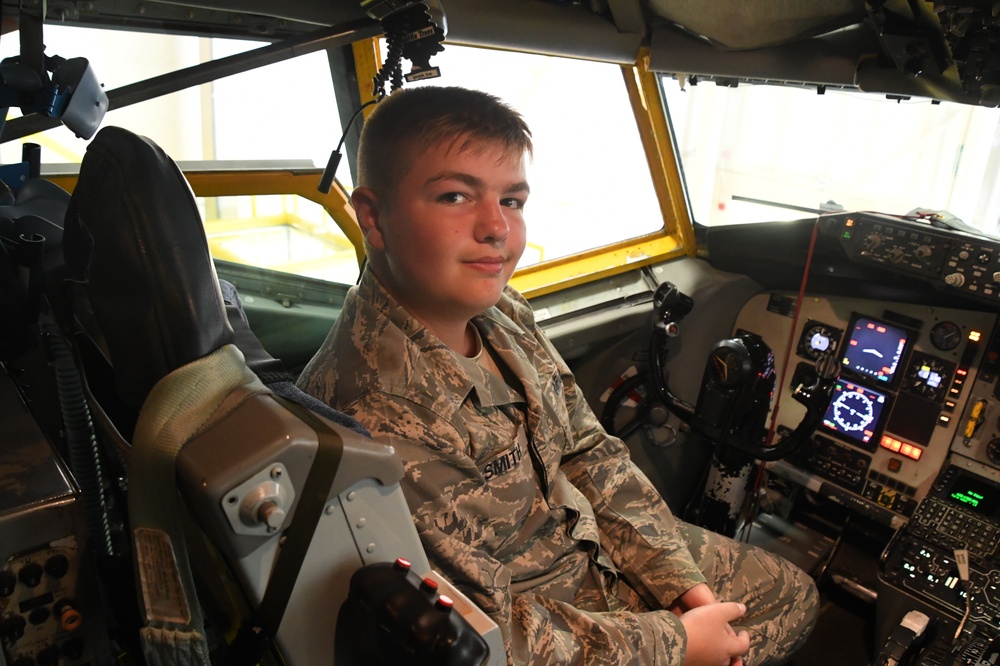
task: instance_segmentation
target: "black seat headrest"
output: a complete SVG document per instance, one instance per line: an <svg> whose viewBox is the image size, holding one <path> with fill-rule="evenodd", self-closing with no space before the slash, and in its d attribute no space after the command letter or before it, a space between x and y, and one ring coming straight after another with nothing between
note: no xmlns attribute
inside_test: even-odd
<svg viewBox="0 0 1000 666"><path fill-rule="evenodd" d="M102 333L122 398L138 409L155 383L172 371L202 357L233 341L201 217L188 182L171 158L152 141L117 127L103 127L88 147L66 215L63 242L64 257L75 278L84 283L96 319Z"/></svg>

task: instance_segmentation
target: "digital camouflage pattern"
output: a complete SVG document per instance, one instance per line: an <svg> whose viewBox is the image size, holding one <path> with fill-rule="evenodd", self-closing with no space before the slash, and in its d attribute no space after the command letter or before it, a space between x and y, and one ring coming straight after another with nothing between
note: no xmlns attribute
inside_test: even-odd
<svg viewBox="0 0 1000 666"><path fill-rule="evenodd" d="M498 304L472 320L507 382L449 349L393 300L369 270L348 296L342 314L321 349L299 378L301 388L361 421L378 441L395 447L407 471L402 486L431 565L458 586L501 627L511 664L682 664L687 639L682 624L667 608L681 593L706 580L721 600L740 600L749 608L742 624L751 634L750 664L777 662L805 641L816 614L816 588L804 573L778 557L677 521L646 477L631 463L624 443L606 434L577 387L571 372L536 325L529 304L509 286Z"/></svg>

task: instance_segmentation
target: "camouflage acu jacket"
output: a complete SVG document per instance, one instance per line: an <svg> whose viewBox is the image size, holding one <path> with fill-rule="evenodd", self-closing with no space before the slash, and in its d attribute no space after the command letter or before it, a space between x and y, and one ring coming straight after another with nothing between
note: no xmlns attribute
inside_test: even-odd
<svg viewBox="0 0 1000 666"><path fill-rule="evenodd" d="M623 442L606 434L581 394L568 367L535 324L531 307L509 286L498 304L473 320L488 351L509 372L506 384L448 348L396 303L369 271L349 294L339 320L299 380L301 388L355 417L380 441L395 447L405 466L403 489L431 564L487 612L502 629L510 664L681 664L687 639L676 615L662 608L703 579L678 531L678 524L651 484L631 462Z"/></svg>

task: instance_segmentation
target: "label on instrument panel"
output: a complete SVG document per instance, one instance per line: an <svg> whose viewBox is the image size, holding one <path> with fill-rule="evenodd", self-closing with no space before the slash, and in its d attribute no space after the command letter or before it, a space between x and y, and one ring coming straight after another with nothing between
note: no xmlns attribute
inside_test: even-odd
<svg viewBox="0 0 1000 666"><path fill-rule="evenodd" d="M148 622L188 624L192 618L181 580L174 551L168 534L162 531L146 528L136 528L134 532L135 549L146 616Z"/></svg>

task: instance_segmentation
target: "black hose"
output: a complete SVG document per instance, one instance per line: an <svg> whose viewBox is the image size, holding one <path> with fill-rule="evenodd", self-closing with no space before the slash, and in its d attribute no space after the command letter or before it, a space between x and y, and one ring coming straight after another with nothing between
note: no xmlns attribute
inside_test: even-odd
<svg viewBox="0 0 1000 666"><path fill-rule="evenodd" d="M81 489L88 531L95 554L109 556L113 554L110 525L103 490L103 481L98 445L79 372L69 345L61 332L52 330L47 337L57 384L57 388L64 425L69 462L75 478Z"/></svg>

